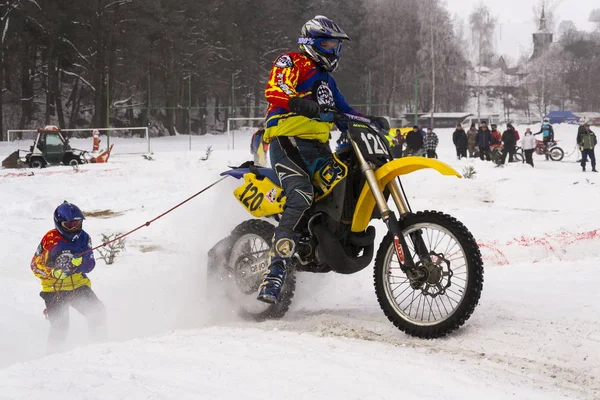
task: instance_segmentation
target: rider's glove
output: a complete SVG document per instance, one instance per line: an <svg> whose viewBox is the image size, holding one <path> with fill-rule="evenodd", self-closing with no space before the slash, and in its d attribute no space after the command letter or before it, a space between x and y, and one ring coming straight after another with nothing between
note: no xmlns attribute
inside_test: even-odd
<svg viewBox="0 0 600 400"><path fill-rule="evenodd" d="M71 271L67 268L54 268L52 271L52 276L57 279L61 280L65 279L69 276L71 275Z"/></svg>
<svg viewBox="0 0 600 400"><path fill-rule="evenodd" d="M77 268L78 267L81 265L83 259L80 255L80 257L72 258L71 263L73 266Z"/></svg>
<svg viewBox="0 0 600 400"><path fill-rule="evenodd" d="M387 131L389 131L390 128L389 123L387 119L383 117L369 116L368 117L369 119L381 129Z"/></svg>
<svg viewBox="0 0 600 400"><path fill-rule="evenodd" d="M288 102L288 108L293 112L300 115L304 116L308 118L315 118L319 117L320 112L320 108L318 103L312 100L307 99L298 97L292 97Z"/></svg>

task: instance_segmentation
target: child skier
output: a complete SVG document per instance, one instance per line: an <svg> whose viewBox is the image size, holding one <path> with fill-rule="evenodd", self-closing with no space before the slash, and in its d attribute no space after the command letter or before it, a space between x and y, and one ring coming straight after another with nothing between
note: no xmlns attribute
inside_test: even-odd
<svg viewBox="0 0 600 400"><path fill-rule="evenodd" d="M91 335L97 338L103 336L104 322L105 318L103 305L92 290L90 279L85 275L94 269L95 265L90 236L82 229L82 223L85 218L80 209L75 205L65 201L54 210L54 220L55 228L47 232L42 239L32 259L30 267L34 275L41 279L42 289L40 295L46 303L45 313L51 324L48 345L48 352L60 350L64 344L68 332L69 322L69 304L88 318Z"/></svg>

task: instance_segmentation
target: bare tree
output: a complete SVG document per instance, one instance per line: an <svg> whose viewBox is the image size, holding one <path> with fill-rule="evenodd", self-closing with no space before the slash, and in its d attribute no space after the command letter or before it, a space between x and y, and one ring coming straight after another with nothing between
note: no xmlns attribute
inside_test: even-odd
<svg viewBox="0 0 600 400"><path fill-rule="evenodd" d="M596 27L597 31L600 31L600 8L596 9L595 9L590 12L589 21L596 24Z"/></svg>
<svg viewBox="0 0 600 400"><path fill-rule="evenodd" d="M417 104L417 109L437 111L463 107L464 101L465 58L447 11L439 0L430 0L432 13L428 14L419 0L349 0L343 3L330 0L310 0L302 2L227 0L162 0L132 1L96 0L90 3L73 0L8 0L0 4L1 47L0 52L0 128L13 127L27 128L46 123L72 128L111 125L149 125L153 134L173 134L177 132L221 130L230 115L261 116L265 111L264 87L273 61L284 51L297 51L297 37L304 22L327 9L327 15L339 23L353 39L344 45L344 54L336 78L347 100L364 113L366 102L374 114L397 116ZM415 77L419 83L414 97ZM418 54L427 59L421 64Z"/></svg>
<svg viewBox="0 0 600 400"><path fill-rule="evenodd" d="M481 99L482 77L483 72L481 67L490 67L494 51L494 39L495 27L497 19L491 15L489 8L483 4L478 4L469 16L469 23L471 30L471 42L475 50L476 58L477 89L476 95L477 97L477 117L480 122L481 116Z"/></svg>

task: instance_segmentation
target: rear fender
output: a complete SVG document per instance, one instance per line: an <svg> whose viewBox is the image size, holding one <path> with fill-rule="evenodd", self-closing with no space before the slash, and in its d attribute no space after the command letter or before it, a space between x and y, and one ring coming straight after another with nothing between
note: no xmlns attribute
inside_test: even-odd
<svg viewBox="0 0 600 400"><path fill-rule="evenodd" d="M244 183L233 191L235 197L246 210L256 218L275 215L282 213L286 199L283 193L283 189L272 181L267 177L258 178L253 172L246 172L243 176Z"/></svg>
<svg viewBox="0 0 600 400"><path fill-rule="evenodd" d="M422 157L412 156L393 160L387 163L375 171L376 178L378 182L379 188L383 191L387 184L395 178L401 175L405 175L419 170L431 168L439 172L443 175L452 176L463 178L457 171L447 164L436 159L431 159ZM376 204L374 197L367 183L365 183L358 200L353 216L351 232L361 232L367 229Z"/></svg>

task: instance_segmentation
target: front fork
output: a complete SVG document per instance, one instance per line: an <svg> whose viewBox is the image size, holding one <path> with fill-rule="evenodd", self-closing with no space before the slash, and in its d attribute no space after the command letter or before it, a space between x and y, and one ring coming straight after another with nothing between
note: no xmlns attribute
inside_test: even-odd
<svg viewBox="0 0 600 400"><path fill-rule="evenodd" d="M350 139L352 145L357 156L362 172L365 176L368 184L374 197L382 219L388 228L388 231L392 233L395 250L401 269L410 278L419 278L412 273L416 271L414 260L407 243L402 232L399 221L395 214L389 207L382 191L379 187L375 172L369 163L365 159L355 141ZM400 218L411 212L403 193L397 180L393 179L386 185L396 206L400 213ZM420 231L416 231L410 234L419 258L423 260L429 257L428 251L422 238Z"/></svg>

